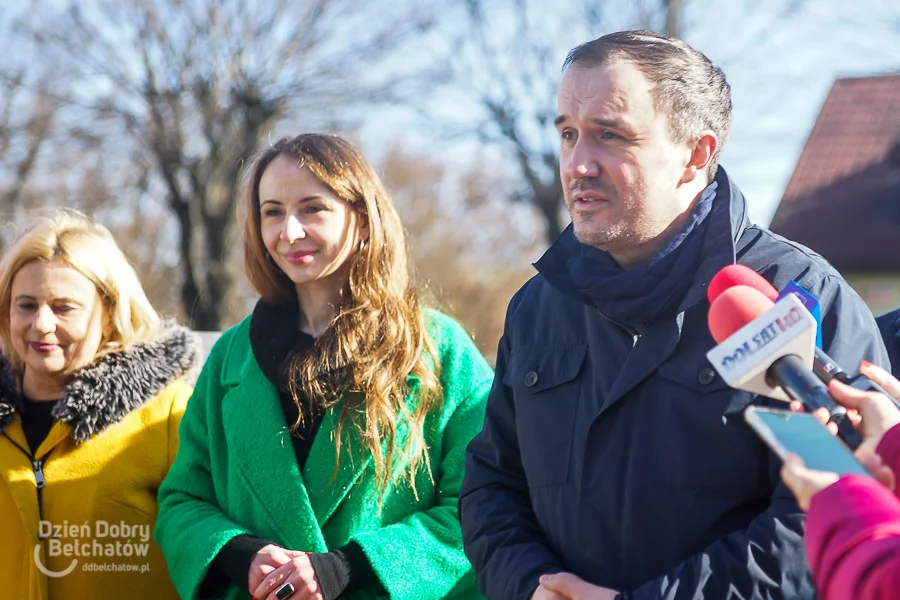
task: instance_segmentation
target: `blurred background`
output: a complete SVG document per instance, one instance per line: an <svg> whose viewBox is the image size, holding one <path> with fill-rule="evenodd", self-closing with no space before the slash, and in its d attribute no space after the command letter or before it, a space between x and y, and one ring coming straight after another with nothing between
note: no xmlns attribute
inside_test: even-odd
<svg viewBox="0 0 900 600"><path fill-rule="evenodd" d="M493 359L509 297L534 273L531 265L567 224L557 171L557 138L553 124L561 63L571 47L617 29L644 28L683 38L723 68L734 93L733 127L721 161L748 198L751 219L819 251L845 275L878 315L900 304L900 3L891 0L459 0L440 3L410 0L0 0L0 252L38 210L71 205L94 215L111 229L137 269L157 309L204 331L221 331L248 314L256 297L242 275L235 206L241 173L248 156L279 138L306 131L336 132L357 142L384 177L409 231L417 277L433 304L462 320L488 359Z"/></svg>

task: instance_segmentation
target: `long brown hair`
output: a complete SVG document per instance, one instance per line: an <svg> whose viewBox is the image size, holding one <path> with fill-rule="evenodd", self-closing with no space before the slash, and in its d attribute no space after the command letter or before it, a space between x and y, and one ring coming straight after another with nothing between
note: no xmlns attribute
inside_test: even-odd
<svg viewBox="0 0 900 600"><path fill-rule="evenodd" d="M343 426L350 420L364 447L373 456L380 502L390 483L406 478L416 494L416 473L423 467L434 480L424 440L424 421L443 401L434 349L427 334L418 294L411 281L405 235L395 207L376 172L355 146L335 135L304 134L282 139L259 153L245 172L243 205L246 210L243 241L245 268L249 280L264 300L283 306L298 302L293 282L268 259L261 235L259 184L265 170L274 159L282 155L295 158L357 212L369 228L367 243L348 258L351 264L339 311L324 335L317 339L311 352L294 360L290 369L292 395L301 413L295 428L310 416L310 409L327 410L344 398L335 438L337 454L340 458ZM398 448L398 435L406 429L406 443ZM415 404L407 402L411 391L415 391Z"/></svg>

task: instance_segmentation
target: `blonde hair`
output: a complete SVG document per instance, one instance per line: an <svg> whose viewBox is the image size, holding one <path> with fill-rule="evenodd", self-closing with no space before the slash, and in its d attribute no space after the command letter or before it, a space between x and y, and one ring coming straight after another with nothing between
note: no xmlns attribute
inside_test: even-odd
<svg viewBox="0 0 900 600"><path fill-rule="evenodd" d="M269 260L261 236L259 184L266 167L279 156L294 158L356 211L369 228L368 241L350 256L350 274L339 312L324 335L316 340L313 350L291 364L291 392L300 412L299 426L312 410L327 410L343 396L347 399L340 413L335 441L339 457L343 426L351 414L364 449L373 456L380 503L389 484L405 477L416 494L416 474L422 467L434 481L424 439L425 418L443 402L433 344L426 332L418 295L411 281L404 230L392 202L376 172L355 146L338 136L306 133L290 139L284 138L262 151L251 163L245 175L243 202L245 213L243 246L246 275L264 300L284 306L297 306L296 289L288 277ZM402 449L397 447L398 432L407 428L407 440ZM413 384L417 396L414 407L406 401Z"/></svg>
<svg viewBox="0 0 900 600"><path fill-rule="evenodd" d="M16 371L21 372L22 360L13 347L10 332L10 317L12 286L15 275L27 264L36 260L59 263L76 270L94 284L101 298L104 311L111 330L102 340L100 350L95 358L107 353L126 349L136 343L151 340L158 335L162 321L149 301L134 270L107 229L77 211L61 208L51 215L39 218L29 230L6 252L0 265L0 346Z"/></svg>

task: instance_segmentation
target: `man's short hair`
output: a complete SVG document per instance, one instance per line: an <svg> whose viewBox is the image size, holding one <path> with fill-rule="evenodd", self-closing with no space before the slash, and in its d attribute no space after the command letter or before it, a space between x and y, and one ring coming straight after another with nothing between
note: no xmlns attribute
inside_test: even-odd
<svg viewBox="0 0 900 600"><path fill-rule="evenodd" d="M703 130L710 129L716 133L719 143L707 170L708 182L712 181L717 171L719 155L729 134L732 108L730 89L723 72L704 55L678 39L646 31L637 30L612 33L578 46L570 51L563 65L563 72L574 64L586 67L601 66L617 60L624 60L633 63L651 84L655 110L667 115L670 123L670 135L676 144L699 136Z"/></svg>

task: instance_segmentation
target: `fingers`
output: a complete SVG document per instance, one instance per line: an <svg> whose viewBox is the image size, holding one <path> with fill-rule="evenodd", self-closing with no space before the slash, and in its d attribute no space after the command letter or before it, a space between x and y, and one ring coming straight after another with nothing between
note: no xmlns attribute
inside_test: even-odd
<svg viewBox="0 0 900 600"><path fill-rule="evenodd" d="M834 436L837 432L837 423L830 422L831 416L828 409L824 407L817 409L811 413L819 422L826 426L826 427Z"/></svg>
<svg viewBox="0 0 900 600"><path fill-rule="evenodd" d="M781 472L782 479L788 487L794 494L801 509L808 510L810 502L813 496L838 480L839 476L835 473L811 470L805 467L802 459L795 455L788 455L785 459Z"/></svg>
<svg viewBox="0 0 900 600"><path fill-rule="evenodd" d="M895 476L893 472L888 466L884 464L883 459L877 454L873 453L863 461L864 466L876 477L876 479L892 491L895 489Z"/></svg>
<svg viewBox="0 0 900 600"><path fill-rule="evenodd" d="M290 600L318 599L322 598L314 570L308 556L304 553L299 553L287 563L268 575L255 589L252 594L254 598L265 598L269 600L277 600L274 593L285 583L289 582L295 587L295 592L290 596Z"/></svg>
<svg viewBox="0 0 900 600"><path fill-rule="evenodd" d="M861 361L860 372L871 380L879 385L892 396L897 399L900 399L900 382L888 372L880 367L867 361Z"/></svg>
<svg viewBox="0 0 900 600"><path fill-rule="evenodd" d="M784 459L782 469L781 468L782 479L789 485L798 483L802 477L803 472L805 469L805 463L797 454L788 454Z"/></svg>
<svg viewBox="0 0 900 600"><path fill-rule="evenodd" d="M540 578L541 586L550 591L567 598L578 598L586 596L592 586L575 575L568 573L559 573L552 575L545 575Z"/></svg>
<svg viewBox="0 0 900 600"><path fill-rule="evenodd" d="M278 546L274 544L269 544L261 549L260 549L250 565L248 576L248 585L251 592L256 589L265 578L282 566L290 561L294 553Z"/></svg>
<svg viewBox="0 0 900 600"><path fill-rule="evenodd" d="M828 383L828 390L834 400L843 406L849 409L854 409L858 411L871 400L870 396L871 392L855 389L835 379Z"/></svg>

